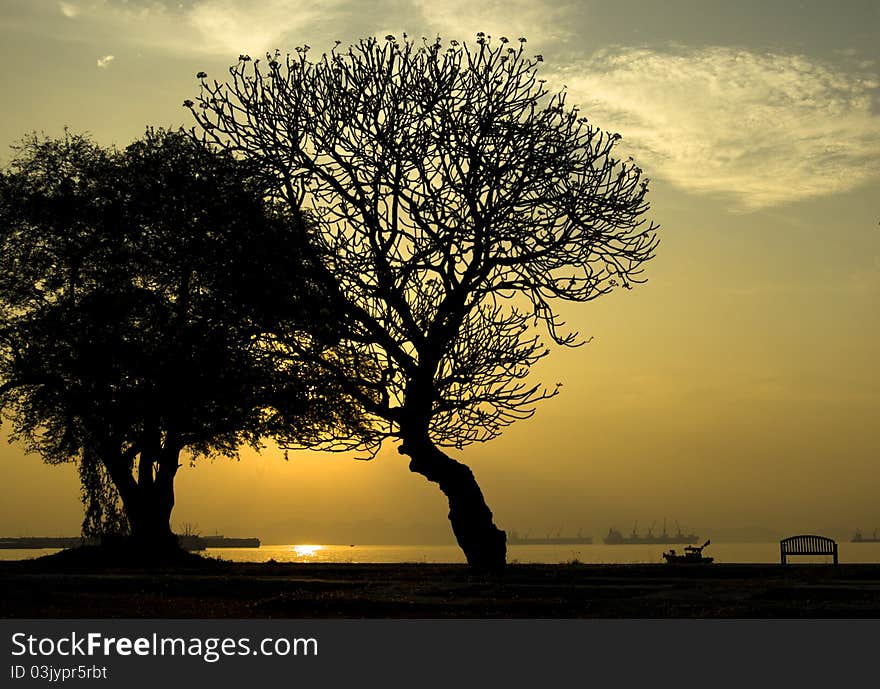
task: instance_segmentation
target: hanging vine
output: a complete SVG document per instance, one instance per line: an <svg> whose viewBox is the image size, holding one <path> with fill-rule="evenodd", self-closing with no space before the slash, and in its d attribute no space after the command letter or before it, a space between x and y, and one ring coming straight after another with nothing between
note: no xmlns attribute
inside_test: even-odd
<svg viewBox="0 0 880 689"><path fill-rule="evenodd" d="M119 494L103 464L93 452L85 449L79 467L79 473L81 484L81 498L84 508L84 518L82 524L82 538L100 540L115 536L121 537L127 535L129 529Z"/></svg>

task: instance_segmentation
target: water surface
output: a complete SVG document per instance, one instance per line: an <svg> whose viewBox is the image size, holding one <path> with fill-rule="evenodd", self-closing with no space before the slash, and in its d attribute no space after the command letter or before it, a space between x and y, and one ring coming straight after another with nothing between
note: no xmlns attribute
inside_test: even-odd
<svg viewBox="0 0 880 689"><path fill-rule="evenodd" d="M258 548L220 548L201 551L203 555L239 562L269 562L372 563L461 563L465 561L461 550L456 545L406 545L268 544ZM587 545L514 545L508 547L508 563L566 563L576 561L587 564L628 564L663 563L662 553L672 547L681 552L684 546L644 545L618 545L591 544ZM731 543L713 543L704 550L704 554L713 557L717 563L778 563L780 559L778 542L758 543ZM880 563L880 543L859 543L839 542L839 562L844 563ZM33 558L59 551L55 549L0 549L0 560L13 560ZM790 557L791 563L830 562L831 557Z"/></svg>

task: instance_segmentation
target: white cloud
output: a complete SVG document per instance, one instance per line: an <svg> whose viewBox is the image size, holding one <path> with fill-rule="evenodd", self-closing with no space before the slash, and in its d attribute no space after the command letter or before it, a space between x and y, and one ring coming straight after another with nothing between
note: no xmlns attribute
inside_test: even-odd
<svg viewBox="0 0 880 689"><path fill-rule="evenodd" d="M845 73L798 55L761 54L721 47L663 53L645 49L621 49L603 52L557 75L569 87L569 102L581 105L583 112L597 125L623 134L626 147L651 175L661 177L688 191L728 195L740 209L750 210L853 189L880 175L880 119L871 103L878 93L877 79L863 74Z"/></svg>
<svg viewBox="0 0 880 689"><path fill-rule="evenodd" d="M108 67L111 62L115 59L115 56L109 54L97 59L97 67L104 68Z"/></svg>
<svg viewBox="0 0 880 689"><path fill-rule="evenodd" d="M308 27L340 4L340 0L263 0L259 2L241 2L237 0L203 0L194 4L185 14L185 21L202 36L200 44L205 51L221 54L231 54L248 53L257 55L276 48L284 48L282 41L286 34Z"/></svg>

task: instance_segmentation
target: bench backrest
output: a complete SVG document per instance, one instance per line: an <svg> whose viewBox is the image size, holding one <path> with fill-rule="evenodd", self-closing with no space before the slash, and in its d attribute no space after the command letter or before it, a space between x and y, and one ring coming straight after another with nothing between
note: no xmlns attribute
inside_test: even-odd
<svg viewBox="0 0 880 689"><path fill-rule="evenodd" d="M790 555L829 555L833 556L834 565L838 563L838 545L834 540L823 536L813 535L797 535L780 540L780 547L782 564L786 564L786 557Z"/></svg>

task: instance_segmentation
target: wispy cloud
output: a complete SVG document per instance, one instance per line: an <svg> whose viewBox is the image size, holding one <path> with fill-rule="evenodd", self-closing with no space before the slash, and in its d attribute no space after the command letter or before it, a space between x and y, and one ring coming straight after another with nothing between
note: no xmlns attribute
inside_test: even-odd
<svg viewBox="0 0 880 689"><path fill-rule="evenodd" d="M115 59L115 55L109 54L104 56L97 59L97 68L104 68L108 67L111 62Z"/></svg>
<svg viewBox="0 0 880 689"><path fill-rule="evenodd" d="M58 0L45 5L37 4L30 7L30 17L22 22L25 12L18 13L17 26L46 35L103 45L110 41L117 45L181 55L234 58L243 53L257 56L277 48L286 51L306 42L321 50L328 49L337 38L347 42L371 35L406 32L415 37L439 35L471 42L478 31L512 38L527 36L532 46L569 36L570 17L577 3L565 2L551 4L540 0L485 0L480 3L469 0L371 0L368 11L358 0L161 0ZM70 31L72 18L76 20L76 35ZM0 24L9 24L13 21L0 15ZM13 0L24 5L28 0Z"/></svg>
<svg viewBox="0 0 880 689"><path fill-rule="evenodd" d="M297 32L313 24L340 4L340 0L303 0L295 2L288 0L263 0L257 3L232 0L204 0L194 3L185 13L185 20L201 37L200 46L207 52L226 54L249 52L256 55L283 46L283 39L288 34Z"/></svg>
<svg viewBox="0 0 880 689"><path fill-rule="evenodd" d="M880 117L872 103L878 92L878 80L864 73L846 73L797 55L764 54L719 47L668 52L622 48L600 53L556 75L569 86L570 102L582 105L584 114L600 126L622 133L627 147L651 174L662 177L685 190L729 196L739 210L751 210L818 196L851 190L880 175Z"/></svg>
<svg viewBox="0 0 880 689"><path fill-rule="evenodd" d="M123 44L175 54L193 54L209 56L228 56L233 59L243 52L257 55L273 49L293 47L288 39L293 38L294 44L299 44L320 25L325 27L339 16L339 8L350 0L262 0L256 3L249 0L190 0L183 2L172 0L60 0L47 15L48 7L34 9L42 15L39 30L42 35L55 33L67 40L94 42L112 40ZM71 35L69 19L77 19L77 35ZM52 16L62 21L52 22Z"/></svg>

